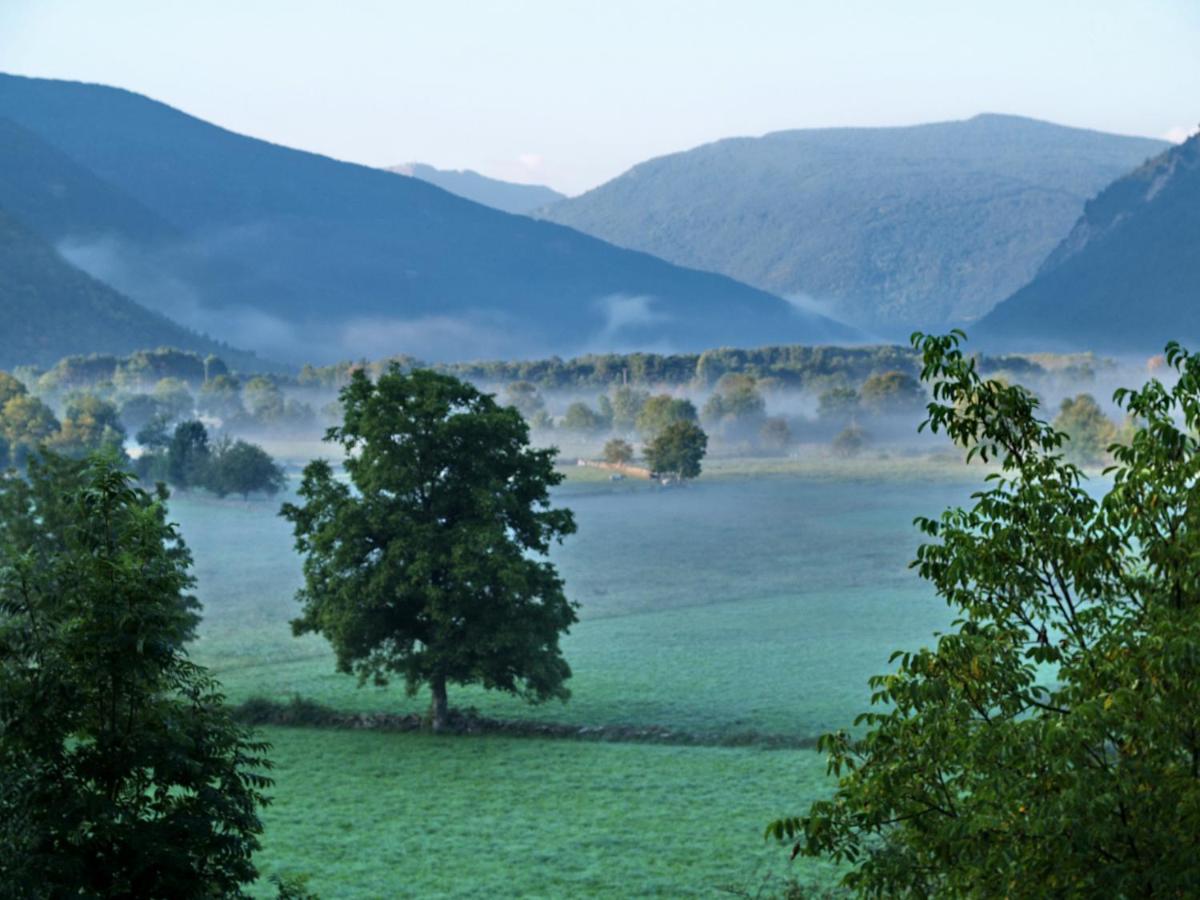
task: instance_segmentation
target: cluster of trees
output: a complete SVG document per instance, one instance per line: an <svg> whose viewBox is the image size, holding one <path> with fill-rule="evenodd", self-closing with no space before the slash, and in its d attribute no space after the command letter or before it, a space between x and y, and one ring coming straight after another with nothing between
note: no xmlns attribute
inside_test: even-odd
<svg viewBox="0 0 1200 900"><path fill-rule="evenodd" d="M157 421L151 423L136 436L144 451L134 462L134 470L144 483L162 482L183 490L202 488L222 497L238 493L247 499L251 493L276 494L286 485L285 472L262 447L239 439L235 440L226 435L212 443L203 422L192 420L179 423L170 432Z"/></svg>
<svg viewBox="0 0 1200 900"><path fill-rule="evenodd" d="M66 357L47 371L21 370L16 374L40 397L54 404L68 402L72 397L91 395L116 406L123 429L132 434L157 418L167 425L197 416L218 420L226 429L247 430L281 429L295 431L317 428L320 417L312 405L286 392L295 380L281 376L263 374L241 377L231 372L222 359L171 349L140 351L125 357L99 355Z"/></svg>
<svg viewBox="0 0 1200 900"><path fill-rule="evenodd" d="M223 497L229 494L276 493L286 484L283 470L260 446L225 436L211 443L207 429L201 421L186 419L171 427L170 421L189 412L188 405L170 399L169 390L159 396L154 415L131 418L141 425L135 436L143 451L132 463L133 470L146 483L161 481L182 489L201 487ZM0 371L0 468L24 468L29 459L43 448L77 459L98 450L124 460L127 430L118 406L93 394L75 394L67 399L61 421L46 403L30 393L24 384L13 376ZM161 415L163 405L173 402L176 416Z"/></svg>
<svg viewBox="0 0 1200 900"><path fill-rule="evenodd" d="M68 400L61 421L44 401L30 393L24 384L8 373L0 372L0 469L12 466L20 468L39 447L48 446L67 454L78 455L100 448L120 449L125 439L125 432L116 409L112 404L91 395L74 396Z"/></svg>

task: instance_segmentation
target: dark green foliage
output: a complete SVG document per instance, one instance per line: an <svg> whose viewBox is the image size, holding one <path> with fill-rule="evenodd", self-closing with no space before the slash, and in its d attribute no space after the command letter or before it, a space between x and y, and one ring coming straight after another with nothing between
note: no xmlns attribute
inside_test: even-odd
<svg viewBox="0 0 1200 900"><path fill-rule="evenodd" d="M682 265L716 271L786 296L803 293L832 305L840 316L872 329L906 323L930 326L977 317L1026 283L1079 215L1089 197L1167 146L1161 141L1104 134L1008 116L984 115L964 121L895 128L797 130L721 141L651 160L583 195L563 201L545 212L551 220Z"/></svg>
<svg viewBox="0 0 1200 900"><path fill-rule="evenodd" d="M203 481L204 486L222 498L231 493L240 494L246 499L252 493L276 494L286 485L286 478L282 468L260 447L242 440L232 441L227 439L216 444L210 455Z"/></svg>
<svg viewBox="0 0 1200 900"><path fill-rule="evenodd" d="M135 439L140 446L152 450L163 450L170 446L173 434L169 427L169 422L161 417L155 417L146 423L135 435Z"/></svg>
<svg viewBox="0 0 1200 900"><path fill-rule="evenodd" d="M210 456L210 449L207 431L202 423L195 420L181 423L174 429L167 451L167 481L173 486L184 489L203 485L207 479Z"/></svg>
<svg viewBox="0 0 1200 900"><path fill-rule="evenodd" d="M543 558L552 544L575 530L570 510L550 508L549 488L563 479L553 468L554 450L531 450L527 425L519 413L455 378L422 370L407 374L395 367L373 383L360 371L340 394L345 420L326 435L344 448L351 485L337 480L330 465L320 460L307 466L299 491L300 504L285 504L281 513L293 524L297 549L304 557L305 587L297 594L304 610L292 625L297 634L316 632L327 636L335 651L339 670L381 683L400 675L411 693L425 683L431 686L435 729L446 722L446 683L469 684L520 694L533 701L567 697L570 670L558 647L559 637L577 618L554 566Z"/></svg>
<svg viewBox="0 0 1200 900"><path fill-rule="evenodd" d="M233 440L226 435L215 443L210 443L207 428L199 421L182 422L169 433L163 420L155 420L136 436L144 451L134 462L134 470L142 482L164 481L180 489L205 489L221 497L237 493L247 498L253 493L276 494L286 485L285 471L260 447L243 440Z"/></svg>
<svg viewBox="0 0 1200 900"><path fill-rule="evenodd" d="M654 395L646 400L637 416L635 427L644 440L651 441L671 425L680 422L696 422L698 417L695 407L689 400L672 397L666 394Z"/></svg>
<svg viewBox="0 0 1200 900"><path fill-rule="evenodd" d="M606 442L603 449L603 457L604 461L611 464L624 465L628 464L632 461L634 453L633 447L626 441L617 437Z"/></svg>
<svg viewBox="0 0 1200 900"><path fill-rule="evenodd" d="M1116 442L1118 434L1116 424L1104 414L1091 394L1080 394L1073 398L1064 398L1060 411L1053 423L1055 429L1066 434L1069 439L1064 446L1064 452L1071 461L1084 465L1099 463L1107 459L1110 446Z"/></svg>
<svg viewBox="0 0 1200 900"><path fill-rule="evenodd" d="M653 472L659 476L673 477L683 480L697 478L701 472L701 463L707 448L707 434L692 421L678 420L668 425L648 443L645 452L647 462Z"/></svg>
<svg viewBox="0 0 1200 900"><path fill-rule="evenodd" d="M839 785L833 798L815 803L804 816L774 822L768 833L793 841L795 853L829 856L847 865L845 885L866 896L1193 896L1200 887L1200 777L1200 566L1200 442L1200 359L1171 345L1166 356L1181 377L1172 389L1154 380L1138 391L1117 391L1116 399L1140 425L1127 445L1116 448L1112 485L1089 489L1078 468L1062 458L1065 436L1038 418L1038 402L1028 389L981 377L953 336L915 337L934 396L927 423L976 456L1001 464L971 506L917 521L930 542L920 546L914 566L958 614L953 626L924 649L894 653L895 671L871 680L877 709L858 718L865 735L831 734L821 741Z"/></svg>
<svg viewBox="0 0 1200 900"><path fill-rule="evenodd" d="M266 801L266 745L253 740L225 712L219 687L206 671L188 661L184 648L197 622L189 553L166 518L162 499L133 488L115 461L95 456L79 462L51 456L30 462L28 479L0 479L0 823L0 894L6 897L233 897L258 876L251 860L261 829L257 811Z"/></svg>
<svg viewBox="0 0 1200 900"><path fill-rule="evenodd" d="M439 356L474 356L500 342L502 354L523 355L582 345L613 330L613 310L646 296L650 314L620 327L617 340L632 344L670 343L699 349L722 340L754 345L773 339L821 341L855 339L858 333L821 316L798 312L780 298L712 273L680 268L645 254L635 253L557 225L478 206L422 182L237 135L135 94L101 86L0 75L0 112L170 226L189 250L189 240L236 232L245 240L206 241L204 254L161 252L179 246L174 234L124 235L123 249L190 285L207 307L248 310L300 324L296 344L322 352L327 360L380 352L395 340L362 327L342 342L343 325L362 320L447 320L454 330L431 351ZM162 302L152 286L129 281L132 298L148 304ZM210 322L235 338L234 317L220 316ZM104 221L105 205L89 209L89 222ZM0 141L0 169L7 147Z"/></svg>
<svg viewBox="0 0 1200 900"><path fill-rule="evenodd" d="M1194 136L1183 144L1172 148L1116 182L1090 201L1070 233L1046 260L1034 278L978 323L976 336L992 345L1019 348L1076 347L1150 354L1170 338L1200 340L1200 257L1195 250L1200 244L1200 136Z"/></svg>

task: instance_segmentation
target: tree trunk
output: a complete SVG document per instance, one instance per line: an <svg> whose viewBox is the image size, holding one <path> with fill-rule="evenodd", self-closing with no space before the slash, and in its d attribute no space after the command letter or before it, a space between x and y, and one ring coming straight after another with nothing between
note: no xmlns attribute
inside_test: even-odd
<svg viewBox="0 0 1200 900"><path fill-rule="evenodd" d="M431 700L430 715L432 731L438 733L444 731L447 725L448 713L448 705L445 675L439 674L433 676L430 683L431 689Z"/></svg>

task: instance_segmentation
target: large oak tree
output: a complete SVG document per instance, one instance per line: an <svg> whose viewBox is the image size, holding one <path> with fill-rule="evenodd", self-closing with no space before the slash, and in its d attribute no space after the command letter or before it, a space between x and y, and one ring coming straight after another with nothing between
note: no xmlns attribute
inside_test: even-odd
<svg viewBox="0 0 1200 900"><path fill-rule="evenodd" d="M432 693L431 718L435 731L447 725L447 684L476 684L521 695L534 702L569 696L564 684L571 672L559 649L559 637L576 619L575 606L565 598L562 580L545 556L553 543L576 530L570 510L552 508L548 490L563 478L553 467L553 451L530 448L528 427L520 413L456 378L423 370L407 374L395 365L374 383L359 371L340 394L345 421L326 435L344 449L350 484L338 479L329 463L316 460L304 470L299 504L286 504L281 513L293 523L297 549L304 555L305 584L298 596L304 611L292 624L296 633L319 632L331 640L340 670L380 684L402 676L410 693L427 684Z"/></svg>

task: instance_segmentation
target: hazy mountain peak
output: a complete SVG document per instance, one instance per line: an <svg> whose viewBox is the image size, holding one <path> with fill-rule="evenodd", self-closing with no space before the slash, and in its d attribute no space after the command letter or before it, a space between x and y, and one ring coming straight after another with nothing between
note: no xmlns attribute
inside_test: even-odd
<svg viewBox="0 0 1200 900"><path fill-rule="evenodd" d="M420 162L412 162L389 167L387 171L423 180L454 194L484 205L514 214L525 214L563 199L564 195L544 185L514 183L488 177L473 170L443 170Z"/></svg>

